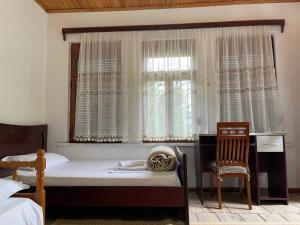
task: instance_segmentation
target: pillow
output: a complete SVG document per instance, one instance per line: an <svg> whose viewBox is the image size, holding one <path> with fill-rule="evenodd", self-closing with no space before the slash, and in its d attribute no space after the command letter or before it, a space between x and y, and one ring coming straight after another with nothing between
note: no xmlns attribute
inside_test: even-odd
<svg viewBox="0 0 300 225"><path fill-rule="evenodd" d="M28 185L21 183L23 182L19 182L12 180L8 179L0 178L0 201L7 198L21 190L28 189L29 187Z"/></svg>
<svg viewBox="0 0 300 225"><path fill-rule="evenodd" d="M54 153L45 153L46 163L46 169L49 168L56 166L69 161L70 160L61 155ZM17 161L21 162L28 161L32 161L36 160L37 156L37 154L36 153L32 153L30 154L22 155L8 156L2 159L1 161L6 162ZM34 170L34 168L20 168L18 169L30 170Z"/></svg>

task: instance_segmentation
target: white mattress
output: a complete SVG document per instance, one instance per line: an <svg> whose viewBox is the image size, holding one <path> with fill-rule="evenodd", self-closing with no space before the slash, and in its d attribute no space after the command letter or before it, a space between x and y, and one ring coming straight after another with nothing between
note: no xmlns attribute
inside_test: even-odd
<svg viewBox="0 0 300 225"><path fill-rule="evenodd" d="M45 185L48 186L181 186L179 178L176 171L166 172L137 171L120 171L112 172L113 168L115 168L119 161L103 160L99 161L70 161L54 167L45 170ZM36 180L35 171L18 170L18 175L23 182L32 186L35 185Z"/></svg>
<svg viewBox="0 0 300 225"><path fill-rule="evenodd" d="M43 225L43 215L42 208L37 204L30 199L24 198L18 198L10 197L10 198L3 200L0 201L0 224L3 225Z"/></svg>

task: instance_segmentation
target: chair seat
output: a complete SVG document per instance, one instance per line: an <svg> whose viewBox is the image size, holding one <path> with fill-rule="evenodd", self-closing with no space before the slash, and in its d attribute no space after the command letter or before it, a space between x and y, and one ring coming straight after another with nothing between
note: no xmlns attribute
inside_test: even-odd
<svg viewBox="0 0 300 225"><path fill-rule="evenodd" d="M238 173L239 174L249 174L250 172L245 167L241 166L221 166L219 169L219 175L228 174ZM208 163L208 167L216 174L216 161L212 161Z"/></svg>

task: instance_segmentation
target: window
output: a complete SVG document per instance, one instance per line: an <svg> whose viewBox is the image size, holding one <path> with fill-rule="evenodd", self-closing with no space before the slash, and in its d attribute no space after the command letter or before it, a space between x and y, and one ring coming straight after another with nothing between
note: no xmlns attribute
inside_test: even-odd
<svg viewBox="0 0 300 225"><path fill-rule="evenodd" d="M143 58L144 62L143 83L143 95L144 121L143 142L150 142L183 141L191 141L193 132L192 119L192 109L191 100L192 90L191 83L192 77L195 71L193 70L194 44L193 40L165 40L163 41L151 41L143 43Z"/></svg>
<svg viewBox="0 0 300 225"><path fill-rule="evenodd" d="M220 96L220 121L250 121L250 127L252 132L265 132L275 128L279 122L275 122L278 117L278 100L276 76L272 40L270 35L254 36L247 35L240 37L229 37L218 39L219 59L219 71L220 88L219 92Z"/></svg>
<svg viewBox="0 0 300 225"><path fill-rule="evenodd" d="M181 47L178 49L177 54L170 54L169 50L164 58L166 52L162 53L159 58L157 53L151 54L147 51L145 46L154 47L148 44L144 44L143 91L143 142L173 142L192 141L192 136L193 130L192 121L191 80L194 73L194 64L193 59L194 49L193 51L194 42L190 40L180 40ZM77 92L78 64L80 44L72 44L71 53L71 67L70 124L69 141L74 143L75 125L75 112L78 99ZM110 116L111 111L101 110L99 113L105 123L111 123ZM110 139L104 135L104 140L100 142L110 142ZM174 41L172 47L169 43L165 44L172 48L176 44ZM86 119L82 119L82 125L83 127ZM88 142L84 138L80 142ZM120 138L113 142L121 142ZM122 124L118 118L118 125ZM102 105L101 108L109 108ZM105 103L110 104L110 102Z"/></svg>
<svg viewBox="0 0 300 225"><path fill-rule="evenodd" d="M80 45L76 44L72 45L71 92L70 140L78 142L121 142L122 138L121 131L121 89L121 47L120 42L113 42L104 42L93 44L84 47L92 48L90 55L86 56L80 64L79 59L79 51Z"/></svg>

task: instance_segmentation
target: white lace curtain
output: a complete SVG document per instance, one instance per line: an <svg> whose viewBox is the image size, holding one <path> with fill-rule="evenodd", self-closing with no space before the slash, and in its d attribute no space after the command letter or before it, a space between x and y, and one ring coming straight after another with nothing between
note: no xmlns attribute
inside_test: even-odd
<svg viewBox="0 0 300 225"><path fill-rule="evenodd" d="M175 30L165 31L121 32L82 34L79 63L74 139L80 141L113 142L167 141L174 140L191 140L194 133L215 132L216 121L239 120L251 121L253 132L278 131L279 117L277 99L277 89L271 44L271 30L267 27L238 27L236 28Z"/></svg>
<svg viewBox="0 0 300 225"><path fill-rule="evenodd" d="M196 63L196 40L190 32L178 31L168 32L154 31L148 33L147 37L142 41L143 77L143 141L173 141L192 140L194 131L192 113L192 94L193 90L192 83L197 72Z"/></svg>
<svg viewBox="0 0 300 225"><path fill-rule="evenodd" d="M77 98L76 97L75 129L74 140L79 141L106 142L140 142L142 139L142 87L142 63L140 50L140 43L136 41L138 34L129 32L114 32L112 33L94 33L82 34L80 48L80 55L78 65Z"/></svg>
<svg viewBox="0 0 300 225"><path fill-rule="evenodd" d="M265 27L249 28L245 27L237 30L227 29L222 29L217 38L218 70L219 87L218 92L220 100L220 121L250 121L251 131L256 133L278 131L281 126L279 109L278 108L278 97L277 86L273 54L270 27Z"/></svg>
<svg viewBox="0 0 300 225"><path fill-rule="evenodd" d="M80 54L78 68L78 79L77 86L75 134L74 139L78 141L109 142L118 142L122 140L122 136L121 123L122 119L120 114L121 108L121 42L110 37L96 34L92 34L90 35L84 35L80 48Z"/></svg>

